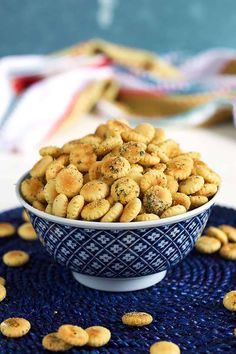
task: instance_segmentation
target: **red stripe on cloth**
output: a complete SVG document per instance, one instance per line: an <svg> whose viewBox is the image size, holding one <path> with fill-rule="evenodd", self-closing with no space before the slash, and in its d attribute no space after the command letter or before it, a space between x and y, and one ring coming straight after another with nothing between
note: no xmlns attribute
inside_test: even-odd
<svg viewBox="0 0 236 354"><path fill-rule="evenodd" d="M23 76L15 78L11 80L11 84L12 88L17 95L21 94L22 92L35 83L40 81L44 79L44 77L40 75L35 75L31 76Z"/></svg>
<svg viewBox="0 0 236 354"><path fill-rule="evenodd" d="M21 94L22 92L32 85L46 78L48 78L42 75L28 75L30 76L25 75L25 76L16 77L11 79L11 85L14 92L17 95ZM108 57L103 57L100 61L93 63L84 64L83 67L87 67L98 68L111 65L111 61Z"/></svg>
<svg viewBox="0 0 236 354"><path fill-rule="evenodd" d="M79 92L75 93L67 107L64 113L59 118L43 139L41 142L43 144L46 140L51 138L60 127L66 120L73 110L73 109L79 98L80 94L81 91L77 91ZM110 66L110 60L105 58L106 59L100 62L101 63L95 63L97 64L93 66L96 67Z"/></svg>
<svg viewBox="0 0 236 354"><path fill-rule="evenodd" d="M63 114L61 116L51 128L47 134L40 143L41 144L43 144L46 140L51 138L59 128L66 120L73 110L74 107L79 98L81 90L73 96L71 100Z"/></svg>
<svg viewBox="0 0 236 354"><path fill-rule="evenodd" d="M112 60L109 58L105 56L104 57L99 64L99 62L93 66L95 66L95 67L110 66L112 65Z"/></svg>

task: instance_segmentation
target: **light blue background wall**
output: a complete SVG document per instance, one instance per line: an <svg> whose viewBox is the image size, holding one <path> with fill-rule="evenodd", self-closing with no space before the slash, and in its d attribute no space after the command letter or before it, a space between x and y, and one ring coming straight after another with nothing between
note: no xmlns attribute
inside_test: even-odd
<svg viewBox="0 0 236 354"><path fill-rule="evenodd" d="M127 45L147 48L159 52L163 52L175 50L184 50L195 52L211 47L217 46L236 47L236 0L0 0L0 55L24 53L45 53L94 37L100 37Z"/></svg>

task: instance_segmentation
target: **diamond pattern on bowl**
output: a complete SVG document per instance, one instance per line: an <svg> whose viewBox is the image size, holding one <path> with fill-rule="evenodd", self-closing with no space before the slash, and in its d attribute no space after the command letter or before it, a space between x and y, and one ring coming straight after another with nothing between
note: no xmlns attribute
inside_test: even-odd
<svg viewBox="0 0 236 354"><path fill-rule="evenodd" d="M167 269L181 261L192 249L196 240L204 229L210 213L210 208L200 214L187 220L172 224L144 229L139 229L123 230L117 229L105 230L87 229L54 223L30 213L31 220L40 240L55 260L62 264L79 273L96 276L105 277L135 277L153 274Z"/></svg>

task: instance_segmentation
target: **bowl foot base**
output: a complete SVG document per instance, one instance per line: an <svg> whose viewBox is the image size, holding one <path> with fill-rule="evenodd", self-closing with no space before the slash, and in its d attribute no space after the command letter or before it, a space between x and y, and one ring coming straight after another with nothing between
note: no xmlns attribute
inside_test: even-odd
<svg viewBox="0 0 236 354"><path fill-rule="evenodd" d="M154 285L162 280L166 276L166 271L163 271L152 275L144 276L133 278L109 278L84 275L76 272L72 272L75 279L80 283L90 288L98 290L113 292L125 292L138 290L147 288Z"/></svg>

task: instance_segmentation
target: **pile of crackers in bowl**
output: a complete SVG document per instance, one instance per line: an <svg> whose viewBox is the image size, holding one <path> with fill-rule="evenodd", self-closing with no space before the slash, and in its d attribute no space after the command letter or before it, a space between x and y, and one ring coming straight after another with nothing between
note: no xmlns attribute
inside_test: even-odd
<svg viewBox="0 0 236 354"><path fill-rule="evenodd" d="M41 156L29 172L30 176L23 180L21 184L21 193L24 199L36 209L60 217L78 220L109 222L132 222L156 220L175 216L185 213L189 210L197 208L208 202L217 192L221 181L220 176L201 160L200 153L196 152L183 151L180 146L175 140L167 138L163 129L154 127L148 123L141 123L133 129L126 121L113 119L99 125L95 132L78 139L67 142L61 147L52 146L42 147L39 152Z"/></svg>

